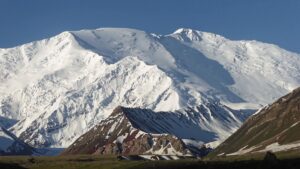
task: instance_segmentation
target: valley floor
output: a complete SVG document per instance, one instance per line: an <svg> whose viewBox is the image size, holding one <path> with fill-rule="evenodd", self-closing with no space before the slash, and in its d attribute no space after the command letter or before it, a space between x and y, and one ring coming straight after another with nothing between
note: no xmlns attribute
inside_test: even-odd
<svg viewBox="0 0 300 169"><path fill-rule="evenodd" d="M194 169L192 168L206 169L270 169L282 168L289 169L295 169L300 168L300 158L287 159L275 160L263 160L259 159L245 160L240 160L234 159L211 161L213 160L200 160L192 159L184 160L162 161L119 161L116 156L108 156L104 157L94 156L75 156L41 157L34 157L25 156L21 157L0 157L0 169L21 169L25 168L32 169L56 169L60 168L67 169L77 169L81 168L88 169L131 169Z"/></svg>

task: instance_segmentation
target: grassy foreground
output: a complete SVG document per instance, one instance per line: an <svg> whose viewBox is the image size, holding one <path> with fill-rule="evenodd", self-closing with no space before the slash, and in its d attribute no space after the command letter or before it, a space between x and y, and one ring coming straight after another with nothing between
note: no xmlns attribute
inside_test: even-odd
<svg viewBox="0 0 300 169"><path fill-rule="evenodd" d="M13 168L18 168L39 169L78 169L76 168L93 169L98 168L105 169L130 168L138 165L138 161L118 161L115 156L106 156L104 157L88 155L86 156L65 156L43 157L32 157L28 156L0 157L0 169L4 169L5 167L10 169Z"/></svg>
<svg viewBox="0 0 300 169"><path fill-rule="evenodd" d="M204 169L258 169L262 168L265 169L288 168L286 169L300 168L300 158L294 159L282 159L278 161L266 161L259 159L241 160L234 159L224 160L200 160L192 159L186 160L164 161L120 161L114 156L107 156L103 157L97 156L68 156L46 157L35 157L24 156L20 157L0 157L0 169L20 169L24 168L33 169L88 169L191 169L195 168Z"/></svg>

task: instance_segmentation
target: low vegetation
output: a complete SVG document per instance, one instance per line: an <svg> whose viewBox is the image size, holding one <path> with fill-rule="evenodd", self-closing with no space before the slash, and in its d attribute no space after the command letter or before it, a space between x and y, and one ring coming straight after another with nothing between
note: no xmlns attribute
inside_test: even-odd
<svg viewBox="0 0 300 169"><path fill-rule="evenodd" d="M208 169L257 169L264 168L262 169L291 168L296 168L300 166L300 158L286 159L290 155L285 154L281 154L281 156L278 160L276 156L270 154L267 156L255 156L254 158L238 157L225 157L217 159L202 159L204 160L194 159L177 160L169 161L132 161L120 160L115 156L68 156L46 157L33 157L29 156L13 157L0 157L0 169L21 169L25 168L30 169L54 169L58 168L65 169L82 169L80 168L89 169L140 169L191 169L195 168Z"/></svg>

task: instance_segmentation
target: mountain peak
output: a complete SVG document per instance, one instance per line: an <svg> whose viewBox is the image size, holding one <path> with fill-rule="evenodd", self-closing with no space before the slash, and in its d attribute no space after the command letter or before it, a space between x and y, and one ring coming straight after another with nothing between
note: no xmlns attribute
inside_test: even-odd
<svg viewBox="0 0 300 169"><path fill-rule="evenodd" d="M179 28L172 33L174 34L187 33L191 33L195 31L195 30L188 28Z"/></svg>
<svg viewBox="0 0 300 169"><path fill-rule="evenodd" d="M202 40L203 32L197 31L192 29L186 28L180 28L178 29L170 35L179 35L185 40L197 41L201 41Z"/></svg>

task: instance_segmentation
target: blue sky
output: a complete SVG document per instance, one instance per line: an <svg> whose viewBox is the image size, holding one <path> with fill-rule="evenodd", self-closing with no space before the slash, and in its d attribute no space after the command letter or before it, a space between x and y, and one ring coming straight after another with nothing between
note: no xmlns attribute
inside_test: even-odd
<svg viewBox="0 0 300 169"><path fill-rule="evenodd" d="M24 43L49 37L66 30L92 29L102 27L126 27L135 28L159 34L167 34L172 32L181 27L190 28L220 34L230 39L239 40L257 40L276 44L288 50L300 53L300 0L47 0L0 0L0 48L12 47Z"/></svg>

